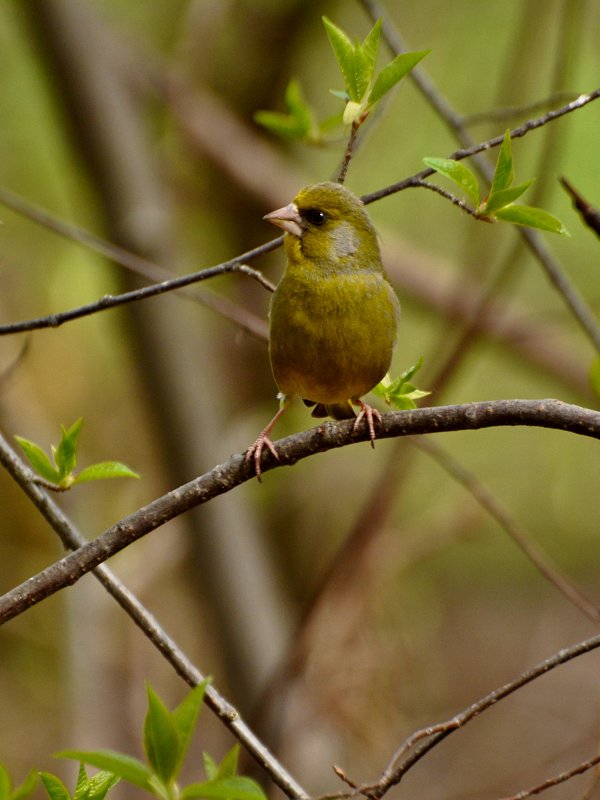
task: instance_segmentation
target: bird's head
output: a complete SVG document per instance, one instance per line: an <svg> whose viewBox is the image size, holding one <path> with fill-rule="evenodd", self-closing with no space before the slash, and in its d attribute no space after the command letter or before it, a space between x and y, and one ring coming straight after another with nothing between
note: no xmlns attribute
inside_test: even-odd
<svg viewBox="0 0 600 800"><path fill-rule="evenodd" d="M286 239L286 251L291 262L301 262L307 258L322 265L328 264L337 268L363 268L372 262L380 261L377 235L361 200L340 184L327 182L308 186L302 189L290 204L265 215L265 219L283 229L288 235Z"/></svg>

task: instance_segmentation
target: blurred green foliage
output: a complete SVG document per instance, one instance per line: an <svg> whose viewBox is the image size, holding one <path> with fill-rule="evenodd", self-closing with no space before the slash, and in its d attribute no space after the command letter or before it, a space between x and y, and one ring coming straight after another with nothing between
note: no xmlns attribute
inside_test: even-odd
<svg viewBox="0 0 600 800"><path fill-rule="evenodd" d="M261 706L259 727L270 732L289 768L309 777L315 792L332 790L329 763L351 764L353 777L372 776L406 734L456 710L558 648L588 634L594 627L547 585L510 540L438 466L403 442L347 447L268 474L263 486L247 485L220 500L185 532L184 519L120 554L117 569L244 712ZM286 85L296 75L319 120L331 113L330 87L340 82L336 62L322 28L321 13L362 40L372 25L355 2L181 2L94 0L88 4L97 21L82 39L89 46L106 35L129 96L134 96L168 220L159 224L154 196L134 221L144 231L139 250L177 273L212 265L270 237L261 215L291 199L288 183L330 178L337 171L346 141L318 149L271 140L252 123L255 110L281 107ZM28 350L13 369L23 338L0 338L0 421L7 436L21 430L35 441L50 441L61 419L86 418L85 464L109 455L135 465L145 480L83 486L65 500L65 509L89 538L153 498L248 446L269 415L275 393L264 342L199 305L180 298L156 299L30 335ZM403 315L393 375L426 357L418 384L432 391L431 403L545 395L597 406L587 380L595 355L539 267L508 226L480 225L431 192L410 190L369 206L381 237L387 268L402 303ZM179 680L89 578L0 629L1 758L15 775L40 764L67 738L86 748L101 739L130 753L143 713L142 678L150 678L168 700L179 692ZM597 87L600 10L596 4L535 0L483 3L416 0L385 7L411 49L428 49L426 72L460 114L520 106L566 91L577 94ZM69 108L68 92L46 49L51 32L35 24L40 8L33 0L5 0L0 6L0 185L99 235L118 240L131 219L114 214ZM553 559L596 598L598 594L598 451L596 443L553 431L504 429L446 435L439 441L496 495ZM469 730L413 782L438 794L506 790L506 764L519 763L516 785L527 785L541 759L595 737L597 668L592 656L533 688L521 707L499 708L489 727ZM133 280L105 260L1 207L0 212L0 315L7 323L70 308L118 291ZM600 290L598 241L583 229L553 175L564 174L598 206L597 103L512 143L520 174L537 176L534 202L564 222L573 237L546 237L568 275L597 312ZM254 562L238 553L256 527L269 558L270 579L257 582L263 594L277 587L292 646L266 697L240 649L224 646L215 597L244 582L219 576L213 589L205 565L227 532L234 537L224 574L238 561L250 571ZM423 156L450 154L457 146L449 131L407 78L371 121L350 165L347 184L360 195L420 171ZM0 573L5 591L63 555L60 546L7 475L0 476ZM470 314L463 309L494 283L495 324L472 339L441 392L435 381L463 335ZM265 320L269 297L261 287L237 277L221 279L211 288ZM339 568L300 636L295 627L335 558ZM470 132L481 141L529 118L518 114L512 119L480 121ZM189 404L173 436L160 414L175 395ZM174 442L200 435L195 414L200 404L207 426L188 461L180 458ZM312 424L300 406L282 422L281 436ZM135 331L140 320L156 330L162 312L161 351ZM215 721L207 722L208 750L232 744ZM280 252L256 265L275 281L283 266ZM252 698L235 673L236 658L258 690ZM197 101L206 140L187 128ZM265 614L254 612L256 640L267 624ZM182 77L193 94L177 94L174 76ZM232 115L218 118L207 91ZM257 139L278 161L247 148ZM183 376L193 387L184 393L171 387ZM355 542L354 555L339 556L348 541ZM146 368L163 378L149 386Z"/></svg>

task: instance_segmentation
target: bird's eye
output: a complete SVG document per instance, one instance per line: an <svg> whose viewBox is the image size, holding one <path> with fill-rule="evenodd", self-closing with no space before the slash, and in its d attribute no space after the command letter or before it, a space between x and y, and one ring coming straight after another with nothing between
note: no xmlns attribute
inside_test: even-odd
<svg viewBox="0 0 600 800"><path fill-rule="evenodd" d="M326 216L324 212L318 209L308 209L304 214L306 221L310 224L317 226L322 226L326 220Z"/></svg>

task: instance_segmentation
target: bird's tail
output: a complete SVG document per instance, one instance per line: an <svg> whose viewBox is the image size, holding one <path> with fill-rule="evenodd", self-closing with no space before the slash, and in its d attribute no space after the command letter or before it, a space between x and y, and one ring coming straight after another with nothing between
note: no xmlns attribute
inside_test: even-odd
<svg viewBox="0 0 600 800"><path fill-rule="evenodd" d="M309 407L314 406L310 416L317 418L321 418L330 417L336 420L350 419L356 417L356 413L353 408L350 400L340 403L328 405L330 404L315 403L309 400L302 401Z"/></svg>

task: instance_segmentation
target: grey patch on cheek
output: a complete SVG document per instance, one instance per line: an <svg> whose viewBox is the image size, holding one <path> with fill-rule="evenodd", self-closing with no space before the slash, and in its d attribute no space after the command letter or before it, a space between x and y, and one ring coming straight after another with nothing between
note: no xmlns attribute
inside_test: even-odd
<svg viewBox="0 0 600 800"><path fill-rule="evenodd" d="M338 223L330 233L330 239L334 252L337 257L342 257L351 255L358 250L359 242L352 225L347 222L343 221Z"/></svg>

